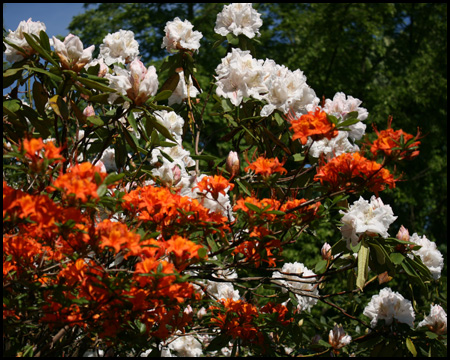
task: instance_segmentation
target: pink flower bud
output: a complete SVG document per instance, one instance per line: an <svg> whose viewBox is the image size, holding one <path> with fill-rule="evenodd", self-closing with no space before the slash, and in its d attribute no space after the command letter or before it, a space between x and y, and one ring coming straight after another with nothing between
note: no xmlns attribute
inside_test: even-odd
<svg viewBox="0 0 450 360"><path fill-rule="evenodd" d="M173 176L173 185L174 185L178 184L181 179L181 170L179 166L177 165L176 165L172 168Z"/></svg>
<svg viewBox="0 0 450 360"><path fill-rule="evenodd" d="M92 105L88 105L83 111L83 115L85 115L87 117L91 116L95 116L95 112L93 107Z"/></svg>
<svg viewBox="0 0 450 360"><path fill-rule="evenodd" d="M321 253L323 261L324 260L331 260L332 258L331 250L331 246L327 243L325 243L321 249Z"/></svg>
<svg viewBox="0 0 450 360"><path fill-rule="evenodd" d="M239 158L237 152L231 151L230 151L226 161L226 169L230 174L231 178L230 179L234 177L239 173L240 167L240 163Z"/></svg>
<svg viewBox="0 0 450 360"><path fill-rule="evenodd" d="M410 236L409 233L408 229L407 229L402 225L399 230L396 236L397 239L405 241L409 241Z"/></svg>

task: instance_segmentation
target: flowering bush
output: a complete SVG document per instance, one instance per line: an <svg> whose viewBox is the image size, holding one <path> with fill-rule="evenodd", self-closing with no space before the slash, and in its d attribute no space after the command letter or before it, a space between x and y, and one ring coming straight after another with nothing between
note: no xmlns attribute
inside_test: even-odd
<svg viewBox="0 0 450 360"><path fill-rule="evenodd" d="M419 138L392 128L392 119L374 142L363 141L368 113L359 100L341 93L320 103L300 69L292 71L270 59L258 60L246 49L263 23L251 4L231 4L218 14L215 31L228 41L230 50L211 76L217 94L204 93L195 76L195 58L202 36L188 20L175 19L167 23L162 44L170 54L158 68L141 63L133 33L124 30L105 36L98 59L92 59L93 45L85 48L78 37L70 33L64 41L46 36L44 24L28 20L4 37L7 59L13 63L4 73L4 86L13 88L4 98L3 269L4 354L36 356L154 355L175 356L261 355L265 356L338 355L445 355L447 321L442 298L434 295L443 267L443 258L433 242L403 228L395 238L388 231L396 218L390 206L383 203L379 194L396 183L395 163L418 156ZM203 112L210 101L215 111L229 121L229 133L223 137L234 145L226 160L201 153ZM325 226L333 227L332 245L315 235ZM18 89L30 79L34 85L27 88L28 102L18 97ZM317 251L312 258L296 248L312 244ZM402 283L409 283L409 292L403 295L394 290ZM168 79L158 78L166 70ZM355 194L360 198L348 205ZM417 288L424 295L415 297ZM240 163L243 156L249 166Z"/></svg>

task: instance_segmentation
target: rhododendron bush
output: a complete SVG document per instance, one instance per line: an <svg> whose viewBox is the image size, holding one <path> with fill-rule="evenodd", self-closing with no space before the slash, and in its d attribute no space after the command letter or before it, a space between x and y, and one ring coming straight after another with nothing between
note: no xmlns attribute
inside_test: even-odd
<svg viewBox="0 0 450 360"><path fill-rule="evenodd" d="M443 355L446 351L446 303L436 293L444 263L443 256L421 230L401 228L397 235L388 228L397 219L389 204L383 204L383 190L401 186L395 164L399 161L414 161L420 150L420 136L395 129L395 119L387 119L386 129L367 134L368 112L360 100L338 91L333 99L320 99L307 83L307 74L256 56L254 39L263 23L251 4L230 4L216 18L217 43L205 50L201 35L186 18L168 22L161 43L169 52L159 68L142 64L133 32L124 29L106 36L102 44L86 46L76 35L68 34L63 41L47 36L44 24L29 19L4 36L5 56L12 66L3 72L4 88L11 89L3 99L3 310L4 354L26 356L120 356L155 355L170 356ZM217 158L202 151L208 127L205 113L212 108L212 115L227 119L228 129L222 140L231 144L228 158ZM196 78L195 56L198 51L212 51L223 43L230 50L210 77L211 83L201 86ZM333 230L330 243L316 235L323 226ZM314 257L297 250L308 244L315 247ZM101 50L97 59L92 56L95 46Z"/></svg>

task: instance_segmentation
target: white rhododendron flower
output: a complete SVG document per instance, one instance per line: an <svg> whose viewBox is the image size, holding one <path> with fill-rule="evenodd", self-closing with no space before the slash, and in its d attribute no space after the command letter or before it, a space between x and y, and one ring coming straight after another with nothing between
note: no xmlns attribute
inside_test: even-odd
<svg viewBox="0 0 450 360"><path fill-rule="evenodd" d="M236 36L243 34L249 38L252 38L256 35L260 36L259 29L262 25L261 15L253 8L251 3L232 3L232 4L224 6L223 10L217 15L216 24L214 30L218 34L225 36L230 33L232 33Z"/></svg>
<svg viewBox="0 0 450 360"><path fill-rule="evenodd" d="M411 302L403 297L402 295L397 292L392 291L392 289L388 287L381 290L379 294L373 296L368 304L364 309L363 314L371 319L371 326L374 327L379 320L385 320L386 325L390 325L394 319L399 322L404 323L412 327L415 318L415 314Z"/></svg>
<svg viewBox="0 0 450 360"><path fill-rule="evenodd" d="M264 83L269 91L262 97L268 104L263 107L261 111L261 116L269 116L273 111L278 110L286 114L291 111L295 113L302 113L306 112L306 107L313 102L316 97L314 90L309 87L306 82L306 77L300 69L292 71L283 65L279 65L267 58L263 65L265 73Z"/></svg>
<svg viewBox="0 0 450 360"><path fill-rule="evenodd" d="M138 42L134 38L134 33L129 30L122 30L122 29L117 32L108 34L103 40L103 44L100 45L100 52L99 57L103 58L105 63L109 66L115 63L119 63L126 64L131 62L136 59L139 54L139 46Z"/></svg>
<svg viewBox="0 0 450 360"><path fill-rule="evenodd" d="M109 147L104 150L100 159L99 162L102 162L105 168L105 172L116 171L118 170L116 165L115 158L115 151L113 148Z"/></svg>
<svg viewBox="0 0 450 360"><path fill-rule="evenodd" d="M177 334L170 338L166 341L167 345L162 348L161 355L163 357L199 357L203 355L202 344L192 335L184 335L178 330Z"/></svg>
<svg viewBox="0 0 450 360"><path fill-rule="evenodd" d="M165 36L163 40L162 48L166 48L170 52L175 52L182 49L186 50L190 50L194 51L199 49L200 45L200 40L203 36L201 32L197 31L193 31L193 26L188 20L182 21L177 17L172 21L167 22L164 30L165 32Z"/></svg>
<svg viewBox="0 0 450 360"><path fill-rule="evenodd" d="M325 155L326 159L329 160L334 157L336 157L344 153L352 152L356 152L360 150L358 146L351 143L348 138L349 136L347 131L339 131L337 136L333 138L329 139L325 138L317 141L313 141L310 136L305 146L310 146L309 153L312 157L319 158L321 154Z"/></svg>
<svg viewBox="0 0 450 360"><path fill-rule="evenodd" d="M435 280L439 279L441 275L441 272L444 266L444 259L442 254L437 248L436 243L432 242L425 236L420 237L417 233L410 236L409 241L421 246L420 250L414 250L412 251L414 255L419 256L425 266L430 270L431 274Z"/></svg>
<svg viewBox="0 0 450 360"><path fill-rule="evenodd" d="M95 48L95 44L85 49L84 50L83 45L79 37L72 34L68 34L62 43L57 37L53 37L53 43L55 51L60 59L62 64L63 68L72 70L78 72L89 62L92 60L92 54Z"/></svg>
<svg viewBox="0 0 450 360"><path fill-rule="evenodd" d="M25 51L22 52L5 43L6 49L4 53L7 62L15 62L20 61L32 54L36 52L27 42L23 34L26 33L30 35L34 34L39 37L40 31L46 31L46 27L45 24L39 21L33 22L30 17L27 21L21 21L15 31L8 30L10 31L5 37L6 40L23 49Z"/></svg>
<svg viewBox="0 0 450 360"><path fill-rule="evenodd" d="M338 326L336 323L331 331L330 329L329 336L329 343L333 348L333 349L337 350L347 345L352 341L352 337L351 336L346 334L342 326Z"/></svg>
<svg viewBox="0 0 450 360"><path fill-rule="evenodd" d="M317 299L308 295L318 296L318 289L316 285L310 283L316 281L315 273L310 270L303 264L298 262L293 263L285 263L280 272L276 271L273 273L272 278L285 278L282 280L275 280L273 281L281 286L284 293L288 289L294 292L299 303L299 307L301 311L308 311L317 303ZM281 274L283 273L290 273L294 275Z"/></svg>
<svg viewBox="0 0 450 360"><path fill-rule="evenodd" d="M355 246L359 243L359 237L363 234L373 236L377 234L385 238L389 237L388 230L389 226L395 221L397 217L393 215L392 208L388 205L384 205L381 199L372 195L370 203L361 197L351 205L347 211L340 211L344 216L340 219L343 224L341 228L342 237L347 240L347 246L349 247L350 241L353 246Z"/></svg>
<svg viewBox="0 0 450 360"><path fill-rule="evenodd" d="M244 51L233 48L216 68L217 78L216 76L217 83L216 94L229 99L233 105L238 106L242 101L243 97L252 97L257 99L261 99L261 93L267 92L267 88L264 84L264 70L262 66L263 62L252 57L249 51Z"/></svg>
<svg viewBox="0 0 450 360"><path fill-rule="evenodd" d="M188 88L189 90L189 98L195 98L199 93L198 89L193 85L192 78L193 77L189 76L189 84L187 87L186 83L183 70L179 74L180 79L177 86L168 99L168 105L170 106L175 103L178 104L182 103L186 99L188 98Z"/></svg>
<svg viewBox="0 0 450 360"><path fill-rule="evenodd" d="M439 305L430 305L430 313L426 318L418 324L418 328L423 326L427 326L429 330L439 335L443 335L447 333L447 315L443 308Z"/></svg>
<svg viewBox="0 0 450 360"><path fill-rule="evenodd" d="M156 94L159 85L155 67L153 65L146 68L140 60L134 59L128 66L128 70L122 69L116 66L114 68L115 75L107 74L105 76L110 82L110 87L117 90L117 92L123 95L126 95L138 105L142 104L152 96ZM118 95L112 92L109 97L109 102L112 103L117 99Z"/></svg>

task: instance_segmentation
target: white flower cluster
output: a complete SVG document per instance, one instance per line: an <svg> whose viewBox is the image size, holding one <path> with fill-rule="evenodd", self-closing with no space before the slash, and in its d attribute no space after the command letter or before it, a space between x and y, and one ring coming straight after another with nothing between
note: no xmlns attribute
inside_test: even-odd
<svg viewBox="0 0 450 360"><path fill-rule="evenodd" d="M124 64L129 63L136 59L139 54L139 46L138 42L134 38L134 33L129 30L122 30L122 29L117 32L107 34L103 40L103 44L100 45L100 52L99 57L104 59L105 64L109 66L115 63L119 63Z"/></svg>
<svg viewBox="0 0 450 360"><path fill-rule="evenodd" d="M424 326L428 326L429 330L439 335L443 335L447 333L447 315L443 308L439 305L430 305L430 314L424 318L424 320L419 323L418 328Z"/></svg>
<svg viewBox="0 0 450 360"><path fill-rule="evenodd" d="M319 107L328 114L334 116L338 119L338 124L342 123L349 118L348 114L355 112L359 113L356 118L360 121L348 126L348 131L340 130L338 136L331 139L325 138L321 140L312 142L312 139L308 139L307 146L311 145L309 152L310 155L317 158L323 153L329 159L347 152L354 152L359 151L359 147L352 142L359 140L365 135L366 126L362 121L366 120L368 116L367 110L360 106L362 101L351 96L346 96L343 92L339 92L334 95L333 100L327 98L323 107L320 107L318 98L311 104L307 106L307 111L312 111Z"/></svg>
<svg viewBox="0 0 450 360"><path fill-rule="evenodd" d="M6 61L11 62L15 62L23 60L26 57L34 53L35 52L28 43L24 37L24 33L31 35L35 35L39 37L40 31L46 31L46 25L39 21L33 22L30 17L27 21L21 21L15 31L9 30L8 34L5 38L6 40L23 49L25 53L22 52L5 43L6 47L5 54Z"/></svg>
<svg viewBox="0 0 450 360"><path fill-rule="evenodd" d="M444 259L442 254L437 248L436 243L432 242L425 236L420 237L417 233L410 236L409 241L421 246L420 250L412 250L413 254L419 257L422 261L425 266L430 270L431 274L436 281L441 277L441 272L444 266Z"/></svg>
<svg viewBox="0 0 450 360"><path fill-rule="evenodd" d="M112 93L110 95L108 101L112 104L119 97L118 93L127 96L138 105L143 104L147 99L156 94L159 84L155 66L145 67L141 60L135 59L128 65L128 69L123 69L117 66L114 66L114 74L107 73L105 76L110 82L110 87L117 90L117 93Z"/></svg>
<svg viewBox="0 0 450 360"><path fill-rule="evenodd" d="M216 24L214 30L217 33L223 36L232 33L236 36L243 34L249 38L253 38L256 35L260 36L259 29L262 25L261 15L253 8L251 3L233 3L229 5L225 5L222 11L217 15Z"/></svg>
<svg viewBox="0 0 450 360"><path fill-rule="evenodd" d="M305 111L307 105L313 102L316 97L314 91L306 84L306 78L301 70L292 71L282 65L278 65L272 59L261 60L255 59L251 56L250 51L244 51L234 48L221 62L216 69L216 86L217 84L216 94L223 97L230 99L231 103L236 106L240 105L244 97L251 97L260 100L265 100L268 104L263 107L261 111L261 116L268 116L275 110L279 110L286 114L290 111L298 112Z"/></svg>
<svg viewBox="0 0 450 360"><path fill-rule="evenodd" d="M163 347L161 353L161 357L199 357L203 355L203 351L202 344L192 335L184 335L180 332L166 341L167 345Z"/></svg>
<svg viewBox="0 0 450 360"><path fill-rule="evenodd" d="M70 34L65 37L64 42L62 42L54 36L53 39L53 43L55 51L60 59L62 64L63 68L73 70L77 72L81 70L86 64L90 62L92 58L92 54L95 48L95 44L85 49L79 37L72 34Z"/></svg>
<svg viewBox="0 0 450 360"><path fill-rule="evenodd" d="M274 280L273 282L282 286L282 291L284 292L288 291L288 289L294 292L298 302L298 308L302 311L309 311L318 302L317 298L313 297L319 294L317 286L311 283L316 280L315 273L307 268L304 264L297 262L292 263L285 263L282 268L281 272L275 271L272 276L273 279L283 278L283 280ZM281 274L283 273L288 273L293 275Z"/></svg>
<svg viewBox="0 0 450 360"><path fill-rule="evenodd" d="M379 320L385 320L386 325L390 325L395 318L399 322L404 323L412 327L415 318L415 314L411 302L403 297L402 295L397 292L392 291L392 289L388 287L381 290L378 294L373 296L368 304L365 308L363 314L371 319L371 326L374 327Z"/></svg>
<svg viewBox="0 0 450 360"><path fill-rule="evenodd" d="M347 246L350 250L350 242L354 247L358 244L360 236L364 234L369 236L373 236L377 234L386 239L389 235L387 231L391 223L395 221L397 217L393 215L392 208L388 205L384 205L381 199L372 195L370 203L361 197L351 205L347 211L340 211L344 216L340 219L343 224L341 228L341 232L344 239L347 240Z"/></svg>
<svg viewBox="0 0 450 360"><path fill-rule="evenodd" d="M165 32L165 36L163 40L162 48L166 48L170 52L176 52L181 49L194 51L199 49L200 45L200 40L203 36L201 32L197 31L193 31L193 26L188 20L182 21L177 17L172 21L167 22L164 30Z"/></svg>

